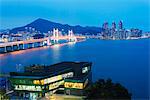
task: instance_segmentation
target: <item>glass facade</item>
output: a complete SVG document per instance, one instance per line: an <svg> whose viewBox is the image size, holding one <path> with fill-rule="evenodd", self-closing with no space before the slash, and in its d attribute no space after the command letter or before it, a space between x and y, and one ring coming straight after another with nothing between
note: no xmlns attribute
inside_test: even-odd
<svg viewBox="0 0 150 100"><path fill-rule="evenodd" d="M91 70L91 63L85 62L87 63L72 63L68 62L67 64L65 61L65 65L64 63L61 63L56 66L60 66L59 68L63 69L53 73L56 73L54 74L47 74L44 76L40 77L36 75L35 77L33 73L31 75L31 76L25 74L23 77L23 74L18 74L18 73L13 75L13 73L9 79L13 88L13 91L14 89L16 93L24 98L33 98L31 99L42 97L46 95L47 94L52 94L61 89L64 91L64 94L68 94L67 91L70 91L69 95L82 95L83 93L84 88L89 84L89 80L91 80L90 76ZM71 68L70 70L66 71L65 68ZM62 66L62 65L64 64L64 69ZM52 69L54 67L53 65ZM33 69L36 70L38 69ZM41 69L44 70L46 69ZM28 72L29 74L29 69ZM40 68L39 70L41 70ZM48 70L47 68L46 70ZM33 72L33 70L31 71ZM38 70L37 72L39 72ZM66 67L67 66L69 67Z"/></svg>

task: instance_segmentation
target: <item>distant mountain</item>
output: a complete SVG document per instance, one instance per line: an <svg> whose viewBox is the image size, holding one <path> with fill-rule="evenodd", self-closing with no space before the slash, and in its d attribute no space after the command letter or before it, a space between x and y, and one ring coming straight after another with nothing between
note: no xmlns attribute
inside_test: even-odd
<svg viewBox="0 0 150 100"><path fill-rule="evenodd" d="M97 27L92 27L86 26L88 27L83 27L79 25L75 26L71 26L67 24L62 24L53 22L43 19L40 18L36 20L31 23L24 26L15 28L9 31L12 33L17 33L19 31L25 31L25 27L30 27L34 28L38 31L42 32L43 33L47 33L48 31L52 31L54 27L55 28L59 28L57 29L62 30L63 28L64 32L68 32L69 29L72 29L74 32L75 33L83 34L88 33L93 34L100 33L102 29L103 28Z"/></svg>
<svg viewBox="0 0 150 100"><path fill-rule="evenodd" d="M1 29L0 32L3 33L7 33L11 30L9 29Z"/></svg>

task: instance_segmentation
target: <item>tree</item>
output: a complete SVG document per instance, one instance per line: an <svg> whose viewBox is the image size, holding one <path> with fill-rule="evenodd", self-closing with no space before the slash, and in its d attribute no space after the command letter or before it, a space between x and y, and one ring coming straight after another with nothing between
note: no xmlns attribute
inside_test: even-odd
<svg viewBox="0 0 150 100"><path fill-rule="evenodd" d="M113 99L117 100L115 99L119 100L117 99L121 100L123 99L124 100L131 100L131 95L126 88L121 85L122 84L116 83L112 83L112 80L111 79L103 80L105 79L100 79L88 87L85 91L86 91L87 97L86 99L90 100L97 99L108 100Z"/></svg>

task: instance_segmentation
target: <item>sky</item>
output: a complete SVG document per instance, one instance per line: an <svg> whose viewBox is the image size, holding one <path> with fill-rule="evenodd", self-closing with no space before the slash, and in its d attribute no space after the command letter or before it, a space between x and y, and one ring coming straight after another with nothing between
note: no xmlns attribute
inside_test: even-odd
<svg viewBox="0 0 150 100"><path fill-rule="evenodd" d="M101 27L102 25L105 21L109 22L110 27L112 25L111 24L114 20L117 24L121 19L123 21L125 29L126 28L139 28L145 31L150 31L150 1L148 0L0 0L0 29L5 29L9 28L10 29L16 27L23 26L39 18L47 19L47 20L64 24L74 25L91 26L96 26Z"/></svg>

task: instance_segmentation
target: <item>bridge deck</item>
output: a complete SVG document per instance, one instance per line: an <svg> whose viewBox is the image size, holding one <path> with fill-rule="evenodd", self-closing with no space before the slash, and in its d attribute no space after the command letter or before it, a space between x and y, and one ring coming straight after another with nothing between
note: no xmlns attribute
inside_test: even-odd
<svg viewBox="0 0 150 100"><path fill-rule="evenodd" d="M50 37L39 39L32 39L24 41L20 41L10 42L0 43L0 47L12 46L13 45L25 44L32 43L45 41L49 39L54 40L64 40L62 39L66 40L64 39L77 38L86 38L83 36L75 36L71 37L67 36L61 36L57 37Z"/></svg>

